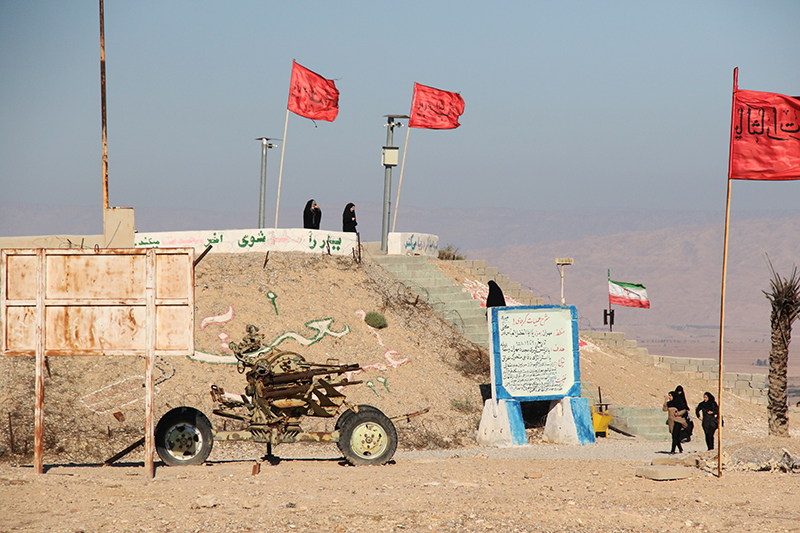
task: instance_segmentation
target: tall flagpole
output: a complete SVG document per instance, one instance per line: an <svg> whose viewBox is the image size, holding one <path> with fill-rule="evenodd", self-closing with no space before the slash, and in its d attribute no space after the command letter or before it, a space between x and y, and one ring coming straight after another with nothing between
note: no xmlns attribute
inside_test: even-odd
<svg viewBox="0 0 800 533"><path fill-rule="evenodd" d="M105 61L104 36L104 5L103 0L99 0L100 34L101 56L100 66L101 68L101 104L102 126L102 162L103 186L104 222L105 220L105 210L109 209L108 190L108 164L107 141L106 101L106 84Z"/></svg>
<svg viewBox="0 0 800 533"><path fill-rule="evenodd" d="M287 134L289 113L290 112L287 105L287 111L286 116L284 133L283 138L283 142L281 154L281 160L279 172L279 178L277 196L276 205L275 228L276 230L278 227L278 216L280 197L283 165Z"/></svg>
<svg viewBox="0 0 800 533"><path fill-rule="evenodd" d="M404 169L405 160L407 151L408 141L411 127L409 126L407 129L407 134L404 148L403 157L401 165L401 170L398 187L396 203L395 204L395 210L393 218L392 232L395 232L395 229L397 214L399 203L400 190L402 185L402 181Z"/></svg>
<svg viewBox="0 0 800 533"><path fill-rule="evenodd" d="M736 94L738 90L738 67L734 68L733 83L732 106L729 161L725 224L722 275L719 344L718 383L718 416L719 418L717 440L718 466L718 477L722 476L722 453L721 446L722 440L721 436L722 430L722 409L723 357L724 335L724 320L726 285L727 259L729 227L733 151L734 133L734 124L736 100Z"/></svg>

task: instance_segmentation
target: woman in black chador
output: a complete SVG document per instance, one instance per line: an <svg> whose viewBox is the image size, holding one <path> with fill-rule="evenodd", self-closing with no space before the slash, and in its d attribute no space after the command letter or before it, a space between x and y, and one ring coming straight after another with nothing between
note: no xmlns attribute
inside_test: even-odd
<svg viewBox="0 0 800 533"><path fill-rule="evenodd" d="M491 280L488 283L489 290L486 301L486 305L487 309L493 307L506 306L505 299L502 291L495 281Z"/></svg>
<svg viewBox="0 0 800 533"><path fill-rule="evenodd" d="M714 435L718 427L718 422L719 408L714 396L709 392L705 392L703 402L699 403L696 408L696 415L698 419L702 418L702 425L708 450L714 450Z"/></svg>
<svg viewBox="0 0 800 533"><path fill-rule="evenodd" d="M355 207L353 203L349 203L344 207L343 218L343 232L357 232L356 228L357 224L355 211Z"/></svg>
<svg viewBox="0 0 800 533"><path fill-rule="evenodd" d="M306 229L319 229L321 218L322 217L321 210L316 203L314 199L310 199L306 204L303 215L303 227Z"/></svg>

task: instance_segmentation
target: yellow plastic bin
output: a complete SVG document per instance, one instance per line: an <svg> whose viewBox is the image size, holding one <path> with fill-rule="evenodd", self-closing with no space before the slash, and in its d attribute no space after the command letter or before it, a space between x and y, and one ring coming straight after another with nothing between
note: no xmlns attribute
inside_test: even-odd
<svg viewBox="0 0 800 533"><path fill-rule="evenodd" d="M607 437L608 427L612 420L613 416L607 413L607 408L608 404L595 404L591 406L592 419L595 435L598 436Z"/></svg>

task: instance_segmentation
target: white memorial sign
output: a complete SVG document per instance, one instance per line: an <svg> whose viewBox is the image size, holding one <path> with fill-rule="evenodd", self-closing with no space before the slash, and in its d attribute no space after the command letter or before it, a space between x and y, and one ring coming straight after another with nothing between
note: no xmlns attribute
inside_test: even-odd
<svg viewBox="0 0 800 533"><path fill-rule="evenodd" d="M580 378L577 312L575 306L523 306L519 307L490 307L490 332L492 340L491 353L492 382L496 399L515 399L519 401L533 401L558 399L569 396L580 396Z"/></svg>

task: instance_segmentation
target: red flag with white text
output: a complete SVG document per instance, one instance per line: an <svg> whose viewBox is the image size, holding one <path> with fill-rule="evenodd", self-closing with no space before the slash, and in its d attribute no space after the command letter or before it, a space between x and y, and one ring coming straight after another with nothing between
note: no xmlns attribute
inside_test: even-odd
<svg viewBox="0 0 800 533"><path fill-rule="evenodd" d="M423 129L452 129L460 126L458 119L464 111L465 105L461 96L457 93L445 91L415 83L410 118L408 126Z"/></svg>
<svg viewBox="0 0 800 533"><path fill-rule="evenodd" d="M306 118L333 122L338 113L339 92L336 88L333 80L326 79L312 71L293 61L293 65L290 86L290 92L288 104L288 110Z"/></svg>
<svg viewBox="0 0 800 533"><path fill-rule="evenodd" d="M734 93L734 101L731 150L731 179L762 180L791 180L800 179L800 98L771 93L737 90Z"/></svg>

